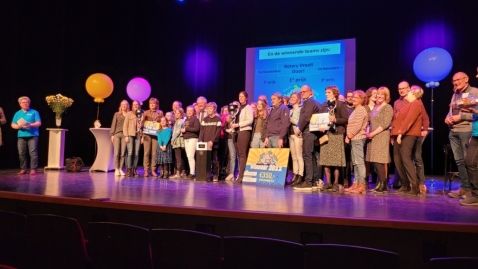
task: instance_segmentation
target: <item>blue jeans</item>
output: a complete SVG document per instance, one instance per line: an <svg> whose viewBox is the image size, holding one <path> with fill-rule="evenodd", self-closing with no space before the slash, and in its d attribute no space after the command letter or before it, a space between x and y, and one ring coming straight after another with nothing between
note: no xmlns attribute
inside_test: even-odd
<svg viewBox="0 0 478 269"><path fill-rule="evenodd" d="M21 170L26 170L27 168L27 150L28 150L30 158L30 169L35 170L38 168L38 142L39 136L34 136L36 137L18 137L17 142L17 146L19 155L20 165Z"/></svg>
<svg viewBox="0 0 478 269"><path fill-rule="evenodd" d="M471 139L465 159L466 169L467 167L469 183L471 188L472 196L478 198L478 137L474 136Z"/></svg>
<svg viewBox="0 0 478 269"><path fill-rule="evenodd" d="M268 148L278 148L278 142L280 138L278 137L280 136L270 136L269 139Z"/></svg>
<svg viewBox="0 0 478 269"><path fill-rule="evenodd" d="M451 147L458 170L461 181L461 188L467 190L471 188L468 178L465 163L465 158L468 146L468 142L471 136L471 132L451 132L450 130L449 137Z"/></svg>
<svg viewBox="0 0 478 269"><path fill-rule="evenodd" d="M365 184L365 174L366 172L364 156L364 147L366 139L359 139L357 140L352 140L350 141L351 147L351 157L354 168L354 177L355 181L353 182Z"/></svg>
<svg viewBox="0 0 478 269"><path fill-rule="evenodd" d="M234 139L227 139L229 154L230 161L229 168L229 174L235 175L236 154L236 153L233 140Z"/></svg>
<svg viewBox="0 0 478 269"><path fill-rule="evenodd" d="M251 148L264 148L264 143L261 138L261 134L260 132L258 133L253 133L252 135Z"/></svg>
<svg viewBox="0 0 478 269"><path fill-rule="evenodd" d="M136 134L136 136L130 136L129 139L129 143L126 144L127 150L126 168L131 168L133 167L136 168L138 164L140 144L141 142L141 138L139 134Z"/></svg>

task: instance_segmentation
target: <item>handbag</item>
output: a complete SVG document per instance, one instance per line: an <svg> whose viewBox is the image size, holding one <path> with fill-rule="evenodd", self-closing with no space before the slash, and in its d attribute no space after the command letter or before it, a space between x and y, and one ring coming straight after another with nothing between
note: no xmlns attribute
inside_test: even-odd
<svg viewBox="0 0 478 269"><path fill-rule="evenodd" d="M74 157L72 158L67 158L65 161L66 170L69 172L80 172L84 164L81 158L79 157Z"/></svg>
<svg viewBox="0 0 478 269"><path fill-rule="evenodd" d="M328 141L329 139L327 134L324 134L323 136L319 138L319 143L320 145L324 145L324 144L328 143Z"/></svg>

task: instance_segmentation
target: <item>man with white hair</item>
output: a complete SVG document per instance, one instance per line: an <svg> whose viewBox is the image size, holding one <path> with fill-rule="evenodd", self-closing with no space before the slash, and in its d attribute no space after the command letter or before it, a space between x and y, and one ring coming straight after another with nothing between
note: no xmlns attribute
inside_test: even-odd
<svg viewBox="0 0 478 269"><path fill-rule="evenodd" d="M454 93L452 97L448 113L444 122L450 127L449 138L451 147L456 164L458 168L459 176L461 180L461 184L459 189L450 192L449 196L453 198L463 198L470 197L471 193L471 188L467 173L467 170L465 164L465 157L472 131L472 113L469 113L462 111L454 105L458 101L470 95L478 96L478 89L469 85L469 77L463 72L457 72L452 79Z"/></svg>
<svg viewBox="0 0 478 269"><path fill-rule="evenodd" d="M203 122L202 121L207 115L206 107L207 101L207 100L205 97L201 96L199 97L198 97L196 102L198 107L198 110L197 115L196 115L199 120L199 122Z"/></svg>
<svg viewBox="0 0 478 269"><path fill-rule="evenodd" d="M30 98L23 96L17 99L21 109L15 113L11 125L12 129L18 130L17 139L17 145L19 156L21 171L17 174L22 175L27 174L27 152L29 152L30 158L30 174L35 176L38 165L38 150L39 128L41 125L41 120L38 111L30 108Z"/></svg>

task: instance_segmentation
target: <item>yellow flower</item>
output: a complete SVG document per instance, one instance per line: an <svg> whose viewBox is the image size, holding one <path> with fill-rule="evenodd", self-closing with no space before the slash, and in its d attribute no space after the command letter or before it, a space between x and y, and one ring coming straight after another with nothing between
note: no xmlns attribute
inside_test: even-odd
<svg viewBox="0 0 478 269"><path fill-rule="evenodd" d="M47 103L52 109L55 114L56 114L56 118L61 118L61 114L62 114L74 103L73 99L67 97L60 94L55 94L57 95L51 95L46 97L45 99Z"/></svg>

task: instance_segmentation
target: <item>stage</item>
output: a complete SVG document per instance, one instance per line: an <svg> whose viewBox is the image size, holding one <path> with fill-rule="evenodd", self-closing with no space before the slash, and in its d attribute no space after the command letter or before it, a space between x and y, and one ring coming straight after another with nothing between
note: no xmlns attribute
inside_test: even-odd
<svg viewBox="0 0 478 269"><path fill-rule="evenodd" d="M386 194L377 194L369 193L365 195L324 192L312 192L294 191L292 187L278 188L241 184L234 184L230 181L208 182L185 180L160 179L149 177L128 178L116 176L112 173L90 173L86 172L74 173L52 170L41 171L36 175L18 175L12 170L0 172L0 197L4 198L75 205L153 212L264 220L377 227L387 228L449 231L478 233L478 207L461 206L456 199L449 198L443 191L443 180L438 178L427 178L426 183L428 189L427 194L419 197L409 197L398 194L392 189ZM458 188L459 181L453 181L453 188ZM429 185L434 181L434 189ZM110 201L101 201L106 197Z"/></svg>
<svg viewBox="0 0 478 269"><path fill-rule="evenodd" d="M149 178L127 178L101 172L89 173L86 167L83 172L75 173L52 170L40 171L35 175L16 175L16 170L0 171L0 209L14 211L26 214L47 213L76 217L84 227L90 221L113 221L137 225L148 228L175 228L201 230L221 235L245 235L271 237L298 242L307 242L307 234L322 242L361 245L395 251L413 261L421 260L424 254L419 250L427 244L446 242L444 248L448 255L458 252L463 241L472 240L471 254L478 246L478 207L460 205L457 199L449 198L443 191L443 178L426 178L427 194L419 197L409 197L397 194L392 190L385 194L354 194L294 191L292 187L277 188L247 185L238 185L228 181L211 182ZM402 253L410 246L408 240L419 240L417 253ZM458 188L459 182L455 180L452 188Z"/></svg>

